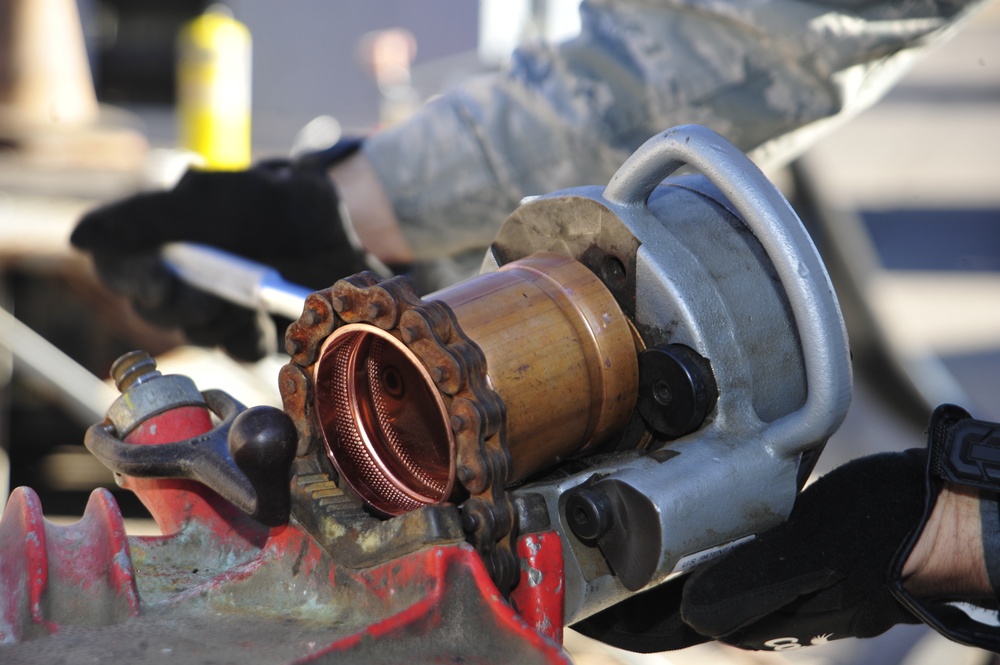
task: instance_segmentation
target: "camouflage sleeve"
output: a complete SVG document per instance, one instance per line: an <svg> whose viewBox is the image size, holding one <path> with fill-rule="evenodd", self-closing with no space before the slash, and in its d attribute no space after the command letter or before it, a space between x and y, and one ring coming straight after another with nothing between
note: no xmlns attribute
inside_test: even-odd
<svg viewBox="0 0 1000 665"><path fill-rule="evenodd" d="M778 165L798 155L818 134L873 103L904 71L916 52L945 33L980 0L755 0L583 0L581 35L558 45L535 44L519 48L506 71L472 80L428 105L406 123L370 138L363 148L386 187L407 236L419 258L427 259L488 245L497 228L522 197L577 185L606 183L623 160L651 135L677 124L696 123L711 127L748 152L762 166Z"/></svg>

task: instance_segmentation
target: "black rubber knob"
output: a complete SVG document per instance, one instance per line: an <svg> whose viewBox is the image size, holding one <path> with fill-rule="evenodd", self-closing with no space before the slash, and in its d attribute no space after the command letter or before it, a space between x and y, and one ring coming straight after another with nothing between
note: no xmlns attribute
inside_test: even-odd
<svg viewBox="0 0 1000 665"><path fill-rule="evenodd" d="M658 434L669 439L676 439L699 429L715 405L718 395L718 390L709 361L690 348L679 344L672 344L651 347L639 353L639 395L636 408L648 426Z"/></svg>
<svg viewBox="0 0 1000 665"><path fill-rule="evenodd" d="M589 488L585 488L574 491L568 498L566 505L566 516L570 529L576 537L586 544L593 545L609 530L612 524L612 508L609 500L602 492Z"/></svg>
<svg viewBox="0 0 1000 665"><path fill-rule="evenodd" d="M290 501L289 470L296 451L297 433L291 418L281 410L270 406L257 406L240 413L233 422L228 438L229 451L236 464L251 482L257 494L257 508L253 516L264 524L271 525L280 524L287 519Z"/></svg>

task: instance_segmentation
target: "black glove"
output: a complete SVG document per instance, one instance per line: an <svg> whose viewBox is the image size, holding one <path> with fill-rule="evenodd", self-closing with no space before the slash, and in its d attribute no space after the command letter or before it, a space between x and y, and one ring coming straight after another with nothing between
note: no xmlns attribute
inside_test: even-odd
<svg viewBox="0 0 1000 665"><path fill-rule="evenodd" d="M654 653L682 649L706 642L712 639L698 633L682 621L680 612L683 589L688 577L680 577L629 598L571 626L575 630L588 637L625 650L644 653Z"/></svg>
<svg viewBox="0 0 1000 665"><path fill-rule="evenodd" d="M894 556L914 529L921 528L925 504L926 450L911 450L900 453L885 453L855 460L827 474L801 494L787 522L737 549L718 562L694 573L685 586L681 610L683 619L697 631L744 649L786 650L846 637L873 637L897 624L920 622L891 594L889 570Z"/></svg>
<svg viewBox="0 0 1000 665"><path fill-rule="evenodd" d="M591 617L572 627L588 636L623 649L648 653L680 649L714 638L747 649L786 650L848 636L868 637L880 634L898 623L918 623L917 619L891 596L888 575L891 560L910 532L919 524L924 510L926 451L912 450L904 453L882 454L855 460L829 473L804 491L786 522L690 575L644 592Z"/></svg>
<svg viewBox="0 0 1000 665"><path fill-rule="evenodd" d="M183 328L192 344L221 345L237 359L258 360L273 346L274 332L268 318L228 303L180 282L158 258L159 246L176 240L208 244L277 268L287 280L314 289L325 288L340 278L370 268L363 253L350 239L341 216L338 197L323 168L273 160L240 172L216 172L188 171L172 191L142 194L96 209L85 216L71 235L72 244L93 254L98 273L112 290L129 298L139 313L157 325Z"/></svg>

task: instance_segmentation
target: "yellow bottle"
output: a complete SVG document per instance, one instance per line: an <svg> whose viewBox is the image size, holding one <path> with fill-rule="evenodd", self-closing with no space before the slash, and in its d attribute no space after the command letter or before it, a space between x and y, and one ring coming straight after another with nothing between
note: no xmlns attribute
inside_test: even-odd
<svg viewBox="0 0 1000 665"><path fill-rule="evenodd" d="M203 156L205 168L217 170L236 170L248 168L251 159L251 36L246 26L233 18L229 9L222 5L211 5L204 13L184 26L179 35L177 68L179 137L181 146Z"/></svg>

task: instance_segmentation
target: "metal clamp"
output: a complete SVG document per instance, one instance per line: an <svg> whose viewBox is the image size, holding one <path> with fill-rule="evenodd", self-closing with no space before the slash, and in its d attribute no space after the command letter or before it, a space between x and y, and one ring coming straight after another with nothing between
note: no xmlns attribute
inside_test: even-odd
<svg viewBox="0 0 1000 665"><path fill-rule="evenodd" d="M88 428L84 440L86 447L104 464L117 473L134 477L187 479L199 481L248 514L264 524L277 525L287 520L290 504L288 481L288 469L294 454L297 435L291 420L279 409L263 406L248 409L223 391L207 390L202 393L208 408L223 421L206 434L181 441L151 445L130 444L118 438L115 426L107 419Z"/></svg>

